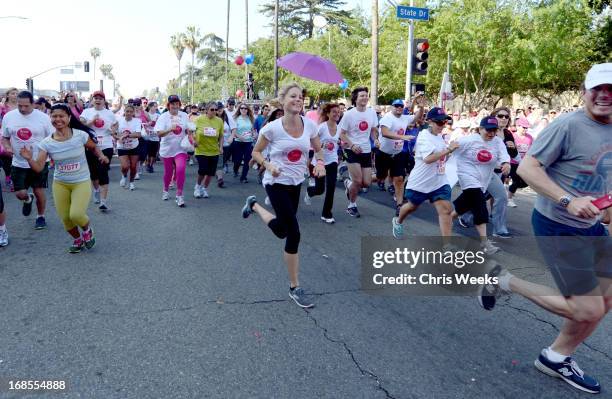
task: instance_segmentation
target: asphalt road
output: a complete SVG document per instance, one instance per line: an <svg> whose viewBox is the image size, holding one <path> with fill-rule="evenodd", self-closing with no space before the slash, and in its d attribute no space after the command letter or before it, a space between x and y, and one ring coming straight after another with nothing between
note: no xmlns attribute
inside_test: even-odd
<svg viewBox="0 0 612 399"><path fill-rule="evenodd" d="M161 164L155 174L146 174L133 193L119 188L116 160L111 173L111 213L101 214L92 206L89 213L98 239L96 248L74 256L65 252L70 243L50 202L47 214L48 228L44 231L33 230L35 211L28 219L21 216L20 205L10 193L5 193L11 244L0 253L0 378L63 379L70 385L66 393L26 395L0 392L1 398L353 398L576 398L586 396L534 369L533 362L542 348L550 344L562 321L518 296L507 297L492 313L482 310L473 297L388 297L360 290L360 237L390 235L393 212L389 194L373 190L360 198L361 219L351 219L343 210L346 200L341 190L336 191L335 226L319 222L322 198L316 198L311 207L301 205L299 215L302 237L300 249L302 286L312 294L317 307L305 312L288 299L286 270L282 262L282 242L254 217L243 221L239 211L247 194L265 195L262 187L253 182L242 186L230 176L226 189L210 188L211 199L192 198L195 167L189 167L186 188L187 208L179 209L173 201L161 202ZM583 369L601 379L603 397L612 397L612 344L609 316L575 356ZM509 210L510 228L516 235L529 236L532 193L518 194L519 208ZM426 204L406 225L406 234L437 235L438 229L433 209ZM520 239L499 242L504 250L499 259L513 269L527 262Z"/></svg>

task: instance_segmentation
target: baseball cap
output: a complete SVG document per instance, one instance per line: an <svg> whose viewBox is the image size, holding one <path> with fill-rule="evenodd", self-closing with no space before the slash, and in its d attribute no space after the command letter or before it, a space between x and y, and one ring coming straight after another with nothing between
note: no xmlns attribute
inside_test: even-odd
<svg viewBox="0 0 612 399"><path fill-rule="evenodd" d="M529 122L526 118L522 117L518 119L515 124L518 126L525 128L529 128L530 127L530 123Z"/></svg>
<svg viewBox="0 0 612 399"><path fill-rule="evenodd" d="M178 95L170 95L167 100L168 103L178 102L180 103L181 101Z"/></svg>
<svg viewBox="0 0 612 399"><path fill-rule="evenodd" d="M234 98L230 98L227 100L227 104L230 105L235 105L235 100Z"/></svg>
<svg viewBox="0 0 612 399"><path fill-rule="evenodd" d="M140 98L134 98L133 101L133 105L138 106L139 106L143 103L142 102Z"/></svg>
<svg viewBox="0 0 612 399"><path fill-rule="evenodd" d="M484 127L483 128L488 130L493 129L497 129L499 126L497 118L494 116L488 116L484 118L483 118L480 123L480 127Z"/></svg>
<svg viewBox="0 0 612 399"><path fill-rule="evenodd" d="M98 91L93 92L92 97L97 97L95 96L102 97L104 99L105 99L105 95L103 91L98 90Z"/></svg>
<svg viewBox="0 0 612 399"><path fill-rule="evenodd" d="M220 101L219 101L216 103L217 109L223 109L224 107L223 103Z"/></svg>
<svg viewBox="0 0 612 399"><path fill-rule="evenodd" d="M592 66L588 72L586 76L584 84L586 89L589 90L597 86L604 84L612 84L612 63L604 63L598 64Z"/></svg>
<svg viewBox="0 0 612 399"><path fill-rule="evenodd" d="M443 121L448 120L453 118L449 117L444 110L444 109L438 107L434 107L427 113L426 118L427 120L438 121Z"/></svg>
<svg viewBox="0 0 612 399"><path fill-rule="evenodd" d="M391 105L394 106L399 105L404 106L404 104L403 100L399 99L396 99L392 101Z"/></svg>

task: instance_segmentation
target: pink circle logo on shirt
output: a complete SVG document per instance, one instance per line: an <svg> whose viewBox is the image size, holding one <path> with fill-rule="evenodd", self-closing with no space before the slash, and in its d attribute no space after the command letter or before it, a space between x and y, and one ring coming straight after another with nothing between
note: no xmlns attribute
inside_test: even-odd
<svg viewBox="0 0 612 399"><path fill-rule="evenodd" d="M483 150L485 149L481 150L477 153L477 160L482 163L487 163L491 161L493 157L491 153L487 150Z"/></svg>
<svg viewBox="0 0 612 399"><path fill-rule="evenodd" d="M150 122L150 126L154 127L156 125L156 121L154 120Z"/></svg>
<svg viewBox="0 0 612 399"><path fill-rule="evenodd" d="M181 134L182 130L182 127L179 125L177 125L174 130L175 131L173 131L175 135L177 135Z"/></svg>
<svg viewBox="0 0 612 399"><path fill-rule="evenodd" d="M402 128L400 128L397 132L398 135L403 135L405 134L405 130Z"/></svg>
<svg viewBox="0 0 612 399"><path fill-rule="evenodd" d="M104 125L104 120L102 119L96 119L94 122L94 126L98 128L102 128Z"/></svg>
<svg viewBox="0 0 612 399"><path fill-rule="evenodd" d="M21 128L17 130L16 134L18 138L25 141L30 139L32 136L32 132L27 128Z"/></svg>
<svg viewBox="0 0 612 399"><path fill-rule="evenodd" d="M366 131L368 129L369 125L367 121L361 121L358 126L359 130L364 131Z"/></svg>
<svg viewBox="0 0 612 399"><path fill-rule="evenodd" d="M326 145L326 149L329 151L333 151L334 149L334 143L332 142L327 142Z"/></svg>
<svg viewBox="0 0 612 399"><path fill-rule="evenodd" d="M297 162L301 159L302 155L302 151L298 150L300 149L296 149L291 151L287 153L287 159L291 162Z"/></svg>

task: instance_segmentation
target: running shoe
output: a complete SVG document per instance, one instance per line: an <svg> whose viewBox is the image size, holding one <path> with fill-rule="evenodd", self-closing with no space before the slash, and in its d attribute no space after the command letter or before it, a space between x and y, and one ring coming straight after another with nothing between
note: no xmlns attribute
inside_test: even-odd
<svg viewBox="0 0 612 399"><path fill-rule="evenodd" d="M163 191L162 194L162 200L167 201L169 199L169 195L168 191Z"/></svg>
<svg viewBox="0 0 612 399"><path fill-rule="evenodd" d="M197 185L194 188L194 192L193 194L194 198L202 198L202 194L201 187Z"/></svg>
<svg viewBox="0 0 612 399"><path fill-rule="evenodd" d="M332 217L328 218L321 216L321 220L326 223L329 224L333 224L335 223L335 219Z"/></svg>
<svg viewBox="0 0 612 399"><path fill-rule="evenodd" d="M369 190L369 188L365 187L361 189L362 194L363 193L367 193Z"/></svg>
<svg viewBox="0 0 612 399"><path fill-rule="evenodd" d="M194 162L192 158L189 158L189 166L193 166L194 164Z"/></svg>
<svg viewBox="0 0 612 399"><path fill-rule="evenodd" d="M100 197L100 191L98 190L93 190L94 205L95 204L99 204L101 200Z"/></svg>
<svg viewBox="0 0 612 399"><path fill-rule="evenodd" d="M594 394L600 393L601 387L598 381L593 377L585 374L580 368L575 360L570 357L566 357L562 362L553 362L549 360L545 354L545 350L544 349L534 363L535 367L540 371L550 376L561 379L573 387L586 392Z"/></svg>
<svg viewBox="0 0 612 399"><path fill-rule="evenodd" d="M221 188L225 188L224 184L224 180L223 178L219 178L217 182L218 187Z"/></svg>
<svg viewBox="0 0 612 399"><path fill-rule="evenodd" d="M101 202L100 207L99 205L99 210L102 212L106 212L110 210L109 206L104 202Z"/></svg>
<svg viewBox="0 0 612 399"><path fill-rule="evenodd" d="M512 234L508 232L503 232L499 233L492 233L493 237L499 238L506 239L512 238Z"/></svg>
<svg viewBox="0 0 612 399"><path fill-rule="evenodd" d="M314 307L314 304L306 299L305 296L304 290L300 287L296 287L294 288L289 290L289 296L296 304L302 308L310 308Z"/></svg>
<svg viewBox="0 0 612 399"><path fill-rule="evenodd" d="M234 173L233 176L234 178L238 178L239 176L239 174L238 173Z"/></svg>
<svg viewBox="0 0 612 399"><path fill-rule="evenodd" d="M224 165L223 168L224 173L227 173L225 174L229 173L229 169L228 165Z"/></svg>
<svg viewBox="0 0 612 399"><path fill-rule="evenodd" d="M82 236L83 241L85 246L88 250L93 248L95 245L96 241L94 236L93 229L90 227L87 231L83 231Z"/></svg>
<svg viewBox="0 0 612 399"><path fill-rule="evenodd" d="M28 216L31 214L33 202L34 202L34 195L31 193L28 194L29 200L29 202L23 202L22 211L23 216Z"/></svg>
<svg viewBox="0 0 612 399"><path fill-rule="evenodd" d="M134 178L136 180L140 180L140 173L137 172Z"/></svg>
<svg viewBox="0 0 612 399"><path fill-rule="evenodd" d="M311 177L309 177L308 180L308 187L315 187L316 184L315 179L314 179Z"/></svg>
<svg viewBox="0 0 612 399"><path fill-rule="evenodd" d="M360 217L360 214L357 208L358 207L348 207L346 211L350 216L358 218Z"/></svg>
<svg viewBox="0 0 612 399"><path fill-rule="evenodd" d="M183 196L177 196L176 199L177 206L182 208L185 207L185 203L184 198Z"/></svg>
<svg viewBox="0 0 612 399"><path fill-rule="evenodd" d="M388 191L390 195L395 195L395 187L393 185L389 185L388 190Z"/></svg>
<svg viewBox="0 0 612 399"><path fill-rule="evenodd" d="M0 247L4 247L8 245L9 243L9 238L8 231L6 228L2 231L0 231Z"/></svg>
<svg viewBox="0 0 612 399"><path fill-rule="evenodd" d="M202 187L201 189L201 193L203 198L209 198L209 195L206 189L207 188Z"/></svg>
<svg viewBox="0 0 612 399"><path fill-rule="evenodd" d="M154 173L154 171L153 166L148 165L146 168L147 172L150 173Z"/></svg>
<svg viewBox="0 0 612 399"><path fill-rule="evenodd" d="M241 183L245 184L248 183L248 180L246 178L242 179L241 177L240 182Z"/></svg>
<svg viewBox="0 0 612 399"><path fill-rule="evenodd" d="M500 249L499 247L495 246L491 240L487 240L482 243L481 244L481 248L485 254L490 255L497 253Z"/></svg>
<svg viewBox="0 0 612 399"><path fill-rule="evenodd" d="M308 192L306 192L303 199L305 205L312 205L311 197L308 194Z"/></svg>
<svg viewBox="0 0 612 399"><path fill-rule="evenodd" d="M380 181L376 184L378 184L378 187L380 191L386 191L386 189L384 181Z"/></svg>
<svg viewBox="0 0 612 399"><path fill-rule="evenodd" d="M126 176L122 176L122 178L120 180L120 187L126 188L127 180Z"/></svg>
<svg viewBox="0 0 612 399"><path fill-rule="evenodd" d="M74 239L73 244L69 247L68 252L72 254L80 253L83 249L84 247L84 243L81 237Z"/></svg>
<svg viewBox="0 0 612 399"><path fill-rule="evenodd" d="M129 182L129 189L130 191L134 191L135 189L135 185L132 181L130 184Z"/></svg>
<svg viewBox="0 0 612 399"><path fill-rule="evenodd" d="M514 201L513 199L508 199L507 206L509 207L516 208L517 206L517 205Z"/></svg>
<svg viewBox="0 0 612 399"><path fill-rule="evenodd" d="M404 230L403 225L399 222L398 217L394 217L393 219L392 217L392 233L395 239L402 239L404 234Z"/></svg>
<svg viewBox="0 0 612 399"><path fill-rule="evenodd" d="M250 195L252 196L247 197L245 203L245 204L242 209L242 214L243 218L247 218L254 212L253 209L254 204L257 202L256 197L255 195Z"/></svg>
<svg viewBox="0 0 612 399"><path fill-rule="evenodd" d="M41 230L45 229L47 225L46 222L45 218L42 216L38 216L35 222L35 229L37 230Z"/></svg>
<svg viewBox="0 0 612 399"><path fill-rule="evenodd" d="M478 301L481 307L482 307L486 310L492 310L495 306L498 297L500 297L503 292L498 284L484 284L480 286L478 296ZM490 278L499 277L503 272L503 268L498 264L487 273Z"/></svg>

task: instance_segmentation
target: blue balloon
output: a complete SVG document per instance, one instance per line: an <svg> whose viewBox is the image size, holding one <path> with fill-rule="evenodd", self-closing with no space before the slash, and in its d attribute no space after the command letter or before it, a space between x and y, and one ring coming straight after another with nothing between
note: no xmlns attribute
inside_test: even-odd
<svg viewBox="0 0 612 399"><path fill-rule="evenodd" d="M348 88L349 84L348 80L346 79L344 79L339 85L339 86L342 90L346 90Z"/></svg>
<svg viewBox="0 0 612 399"><path fill-rule="evenodd" d="M246 64L249 65L253 63L255 58L253 54L248 54L245 59Z"/></svg>

